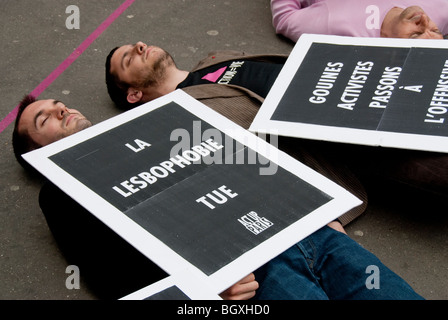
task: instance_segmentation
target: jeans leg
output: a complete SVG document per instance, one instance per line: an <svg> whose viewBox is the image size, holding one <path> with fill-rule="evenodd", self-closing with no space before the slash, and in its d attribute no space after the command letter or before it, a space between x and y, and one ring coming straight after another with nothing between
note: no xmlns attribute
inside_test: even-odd
<svg viewBox="0 0 448 320"><path fill-rule="evenodd" d="M346 235L325 226L275 258L254 272L256 279L261 286L257 291L255 299L264 300L311 300L332 299L346 300L350 299L367 300L387 300L391 299L406 300L423 299L403 279L389 269L375 256Z"/></svg>
<svg viewBox="0 0 448 320"><path fill-rule="evenodd" d="M305 256L299 248L297 244L290 248L254 272L255 277L259 284L259 288L254 299L261 300L328 300L328 298L310 269L309 263L312 263Z"/></svg>
<svg viewBox="0 0 448 320"><path fill-rule="evenodd" d="M369 300L378 299L383 300L394 299L405 300L422 299L403 279L389 269L374 255L362 247L356 242L345 234L336 231L328 227L324 227L313 234L305 240L300 243L308 247L312 246L316 253L316 257L314 265L314 271L319 279L322 287L330 299L358 299Z"/></svg>

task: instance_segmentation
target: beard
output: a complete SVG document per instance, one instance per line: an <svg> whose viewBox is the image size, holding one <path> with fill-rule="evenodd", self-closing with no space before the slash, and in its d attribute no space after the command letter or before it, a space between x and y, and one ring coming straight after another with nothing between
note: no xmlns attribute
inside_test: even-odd
<svg viewBox="0 0 448 320"><path fill-rule="evenodd" d="M78 121L76 128L76 132L78 132L83 130L87 128L92 126L92 124L88 119L84 118Z"/></svg>
<svg viewBox="0 0 448 320"><path fill-rule="evenodd" d="M77 117L74 121L75 123L73 127L72 126L71 131L68 135L78 132L92 126L92 124L90 120L89 120L84 116L78 112L65 112L63 116L63 123L66 123L68 117L72 115L76 115Z"/></svg>
<svg viewBox="0 0 448 320"><path fill-rule="evenodd" d="M137 88L141 88L156 87L166 79L167 73L168 68L175 65L174 60L169 53L162 49L162 50L157 60L153 63L152 67L145 70L144 71L141 79L133 83L133 86Z"/></svg>

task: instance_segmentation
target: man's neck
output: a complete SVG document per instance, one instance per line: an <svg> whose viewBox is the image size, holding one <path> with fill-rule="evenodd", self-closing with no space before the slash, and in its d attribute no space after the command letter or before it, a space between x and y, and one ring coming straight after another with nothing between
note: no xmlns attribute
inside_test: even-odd
<svg viewBox="0 0 448 320"><path fill-rule="evenodd" d="M164 80L155 88L151 88L143 91L143 99L142 97L143 102L151 101L152 100L175 91L177 86L186 79L189 73L188 71L180 70L174 67L167 72Z"/></svg>
<svg viewBox="0 0 448 320"><path fill-rule="evenodd" d="M189 73L188 71L180 70L176 68L175 71L171 76L170 80L169 80L172 91L174 91L178 85L182 82L188 77Z"/></svg>

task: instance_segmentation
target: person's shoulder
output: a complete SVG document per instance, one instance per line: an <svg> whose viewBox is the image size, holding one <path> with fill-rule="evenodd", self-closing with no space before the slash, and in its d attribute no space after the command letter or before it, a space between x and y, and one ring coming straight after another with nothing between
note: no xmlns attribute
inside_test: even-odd
<svg viewBox="0 0 448 320"><path fill-rule="evenodd" d="M80 205L68 195L52 182L47 180L42 186L40 190L38 199L40 207L43 213L47 220L52 219L60 219L62 218L60 214L63 210L64 216L68 216L70 214L79 214L79 212L84 211Z"/></svg>
<svg viewBox="0 0 448 320"><path fill-rule="evenodd" d="M42 205L46 205L54 196L56 198L62 195L63 193L56 185L51 182L47 180L43 184L40 190L39 195L39 202L42 208Z"/></svg>
<svg viewBox="0 0 448 320"><path fill-rule="evenodd" d="M248 55L247 53L243 51L233 50L215 50L217 51L212 51L208 53L208 54L204 59L200 60L198 64L193 68L193 71L213 65L222 62L233 59L237 59L241 57L244 57Z"/></svg>
<svg viewBox="0 0 448 320"><path fill-rule="evenodd" d="M250 53L245 51L231 50L218 50L209 52L208 56L200 61L193 69L193 72L216 64L228 61L245 59L249 60L269 62L278 63L284 63L289 55L281 54L274 54L266 53L258 54Z"/></svg>

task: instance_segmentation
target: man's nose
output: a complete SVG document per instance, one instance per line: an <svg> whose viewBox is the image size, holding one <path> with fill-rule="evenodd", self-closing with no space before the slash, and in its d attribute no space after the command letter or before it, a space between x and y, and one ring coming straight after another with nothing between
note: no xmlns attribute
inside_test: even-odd
<svg viewBox="0 0 448 320"><path fill-rule="evenodd" d="M146 44L140 41L136 43L135 47L136 51L138 54L142 54L145 50L145 49L147 46Z"/></svg>
<svg viewBox="0 0 448 320"><path fill-rule="evenodd" d="M66 106L65 105L63 106L56 106L54 111L58 119L63 119L64 115L69 112Z"/></svg>
<svg viewBox="0 0 448 320"><path fill-rule="evenodd" d="M429 23L429 18L426 14L422 13L424 14L421 14L420 19L419 19L415 22L416 24L417 25L423 28L424 28L428 27Z"/></svg>

